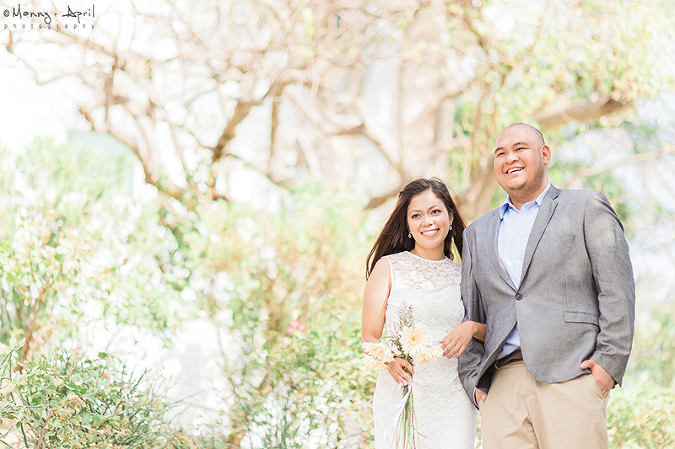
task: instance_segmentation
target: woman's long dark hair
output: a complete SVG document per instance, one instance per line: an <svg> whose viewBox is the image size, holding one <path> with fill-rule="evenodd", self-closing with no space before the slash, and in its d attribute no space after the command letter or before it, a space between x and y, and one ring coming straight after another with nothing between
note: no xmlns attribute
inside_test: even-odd
<svg viewBox="0 0 675 449"><path fill-rule="evenodd" d="M418 179L410 182L399 193L395 208L389 217L369 254L366 261L366 279L370 276L378 260L386 255L413 250L415 243L414 239L408 237L407 215L408 207L413 197L430 190L440 199L444 202L449 215L453 217L452 228L445 239L444 252L445 256L454 259L451 246L454 242L460 256L462 251L462 234L466 224L460 215L447 187L440 179L433 177L429 179Z"/></svg>

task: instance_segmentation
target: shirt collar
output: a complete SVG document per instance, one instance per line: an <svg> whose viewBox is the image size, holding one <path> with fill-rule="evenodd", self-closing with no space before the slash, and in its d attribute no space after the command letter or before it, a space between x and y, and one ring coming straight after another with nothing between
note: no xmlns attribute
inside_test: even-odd
<svg viewBox="0 0 675 449"><path fill-rule="evenodd" d="M504 219L503 218L508 208L510 207L517 210L510 200L510 196L508 194L506 198L500 207L499 210L500 215L500 219ZM540 206L544 198L548 192L550 188L551 184L549 182L546 187L540 194L533 202L538 206Z"/></svg>

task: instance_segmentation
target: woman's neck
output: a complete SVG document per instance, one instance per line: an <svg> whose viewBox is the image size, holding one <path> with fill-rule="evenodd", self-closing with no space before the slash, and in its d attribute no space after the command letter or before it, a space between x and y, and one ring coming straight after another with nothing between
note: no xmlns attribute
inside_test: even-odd
<svg viewBox="0 0 675 449"><path fill-rule="evenodd" d="M444 248L442 247L427 249L429 248L422 248L416 245L410 252L415 255L422 258L430 260L441 260L445 259Z"/></svg>

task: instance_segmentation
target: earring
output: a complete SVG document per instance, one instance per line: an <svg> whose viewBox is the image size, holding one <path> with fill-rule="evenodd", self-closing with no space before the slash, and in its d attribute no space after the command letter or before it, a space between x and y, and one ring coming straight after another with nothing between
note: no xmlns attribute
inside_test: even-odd
<svg viewBox="0 0 675 449"><path fill-rule="evenodd" d="M411 233L408 233L408 237L409 239L412 238Z"/></svg>
<svg viewBox="0 0 675 449"><path fill-rule="evenodd" d="M450 223L449 227L449 231L452 230L452 226Z"/></svg>

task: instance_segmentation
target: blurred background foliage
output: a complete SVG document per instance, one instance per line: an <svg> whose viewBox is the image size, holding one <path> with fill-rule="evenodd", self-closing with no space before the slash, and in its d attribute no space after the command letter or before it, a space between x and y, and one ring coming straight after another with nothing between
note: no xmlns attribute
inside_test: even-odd
<svg viewBox="0 0 675 449"><path fill-rule="evenodd" d="M360 363L359 299L364 270L363 251L367 239L362 227L365 214L349 193L329 192L319 184L304 185L292 191L293 208L274 214L252 210L244 205L212 201L190 213L172 200L135 201L124 189L133 163L109 164L106 156L40 140L22 154L2 152L12 169L1 173L5 188L0 194L4 216L0 247L3 307L1 343L4 357L2 383L2 433L4 442L29 447L198 447L229 447L243 445L259 447L306 447L308 437L320 447L356 447L369 438L367 401L372 390L372 376ZM84 356L77 328L123 322L162 335L196 316L206 317L223 330L221 370L228 383L215 393L222 399L223 417L189 435L170 425L168 411L177 405L154 385L160 380L145 383L128 373L126 366L105 353ZM80 202L80 213L72 214L70 197ZM303 333L288 325L292 320L303 324Z"/></svg>
<svg viewBox="0 0 675 449"><path fill-rule="evenodd" d="M25 70L40 85L74 87L73 107L81 121L65 125L93 131L62 146L42 137L26 148L0 148L0 347L3 359L0 375L0 441L10 447L371 448L370 401L376 377L360 364L360 309L366 254L400 187L416 176L439 176L445 179L469 222L504 200L492 173L492 144L501 127L519 120L540 127L555 153L550 170L551 182L561 187L598 189L606 193L625 225L636 267L638 297L635 344L624 387L613 391L608 421L613 448L674 447L675 283L663 270L674 265L675 191L673 18L668 0L484 1L341 2L337 1L159 1L97 3L96 33L63 28L35 33L6 30L3 55L14 70ZM182 419L190 400L178 401L162 372L138 372L124 350L116 354L88 338L99 330L160 341L165 348L177 347L192 323L214 330L202 343L217 350L195 368L214 378L209 389L216 403L195 423ZM63 6L58 2L31 1L21 7L54 12Z"/></svg>

